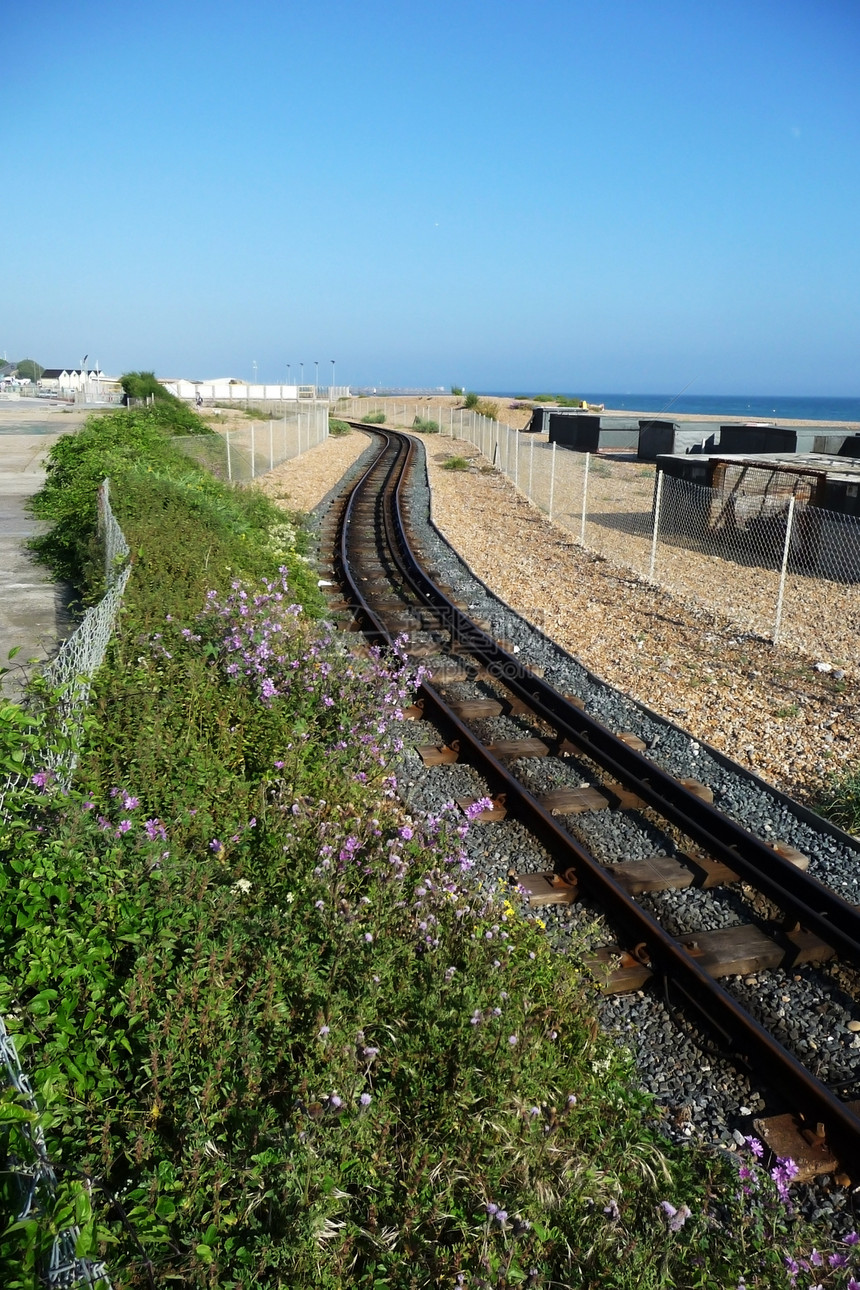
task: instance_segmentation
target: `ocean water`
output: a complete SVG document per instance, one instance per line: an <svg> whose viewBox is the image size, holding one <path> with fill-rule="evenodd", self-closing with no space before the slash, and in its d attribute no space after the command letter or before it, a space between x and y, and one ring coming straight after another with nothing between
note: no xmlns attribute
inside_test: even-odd
<svg viewBox="0 0 860 1290"><path fill-rule="evenodd" d="M780 418L831 423L842 422L860 422L860 397L816 397L783 395L765 396L721 395L696 395L685 393L678 396L653 394L587 392L571 395L595 403L604 403L607 409L665 413L668 419L680 415L696 417L707 415L747 418L752 421Z"/></svg>

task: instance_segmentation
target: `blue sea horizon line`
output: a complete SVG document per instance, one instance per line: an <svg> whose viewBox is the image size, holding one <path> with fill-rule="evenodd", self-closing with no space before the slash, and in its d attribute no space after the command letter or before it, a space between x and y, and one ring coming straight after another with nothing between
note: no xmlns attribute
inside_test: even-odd
<svg viewBox="0 0 860 1290"><path fill-rule="evenodd" d="M860 422L860 396L738 395L714 395L686 393L682 395L580 391L569 394L558 393L560 397L585 400L590 403L602 403L609 409L620 411L627 410L666 415L747 417L755 420L771 418L831 422ZM516 394L504 393L496 397L517 398Z"/></svg>

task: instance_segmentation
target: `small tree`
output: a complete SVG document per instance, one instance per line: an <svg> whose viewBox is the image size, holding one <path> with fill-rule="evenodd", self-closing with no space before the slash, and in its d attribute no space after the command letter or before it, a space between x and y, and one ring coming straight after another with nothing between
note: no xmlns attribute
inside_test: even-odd
<svg viewBox="0 0 860 1290"><path fill-rule="evenodd" d="M32 359L24 359L17 363L16 367L18 377L28 379L35 381L39 380L45 370L44 367Z"/></svg>
<svg viewBox="0 0 860 1290"><path fill-rule="evenodd" d="M142 400L152 396L157 400L166 401L179 401L158 380L153 371L132 371L122 375L120 382L124 392L128 397Z"/></svg>

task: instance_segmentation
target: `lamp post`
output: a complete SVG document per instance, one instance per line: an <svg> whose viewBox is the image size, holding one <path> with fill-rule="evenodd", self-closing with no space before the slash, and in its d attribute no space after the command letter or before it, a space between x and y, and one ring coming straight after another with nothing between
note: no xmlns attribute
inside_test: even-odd
<svg viewBox="0 0 860 1290"><path fill-rule="evenodd" d="M332 359L331 362L332 373L331 380L331 389L329 397L331 401L334 396L333 394L335 386L335 360Z"/></svg>
<svg viewBox="0 0 860 1290"><path fill-rule="evenodd" d="M256 360L252 360L252 367L253 377L252 384L256 384L257 373L258 365Z"/></svg>
<svg viewBox="0 0 860 1290"><path fill-rule="evenodd" d="M300 364L300 386L303 385L303 369L304 365L302 361Z"/></svg>
<svg viewBox="0 0 860 1290"><path fill-rule="evenodd" d="M288 363L286 364L287 378L287 387L290 383L290 364Z"/></svg>
<svg viewBox="0 0 860 1290"><path fill-rule="evenodd" d="M315 375L314 396L315 400L318 396L318 375L319 363L316 359L314 362L315 368Z"/></svg>

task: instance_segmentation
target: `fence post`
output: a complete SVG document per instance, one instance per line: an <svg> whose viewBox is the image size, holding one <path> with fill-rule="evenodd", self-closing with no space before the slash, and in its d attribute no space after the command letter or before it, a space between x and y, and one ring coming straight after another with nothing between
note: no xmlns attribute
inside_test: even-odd
<svg viewBox="0 0 860 1290"><path fill-rule="evenodd" d="M556 449L557 445L554 441L552 445L551 468L551 473L548 516L549 520L552 521L553 513L555 476L556 454Z"/></svg>
<svg viewBox="0 0 860 1290"><path fill-rule="evenodd" d="M252 480L256 477L255 458L255 426L252 420L251 427L251 476Z"/></svg>
<svg viewBox="0 0 860 1290"><path fill-rule="evenodd" d="M515 488L518 488L518 464L519 452L518 448L519 442L519 433L515 431L511 431L514 435L514 482Z"/></svg>
<svg viewBox="0 0 860 1290"><path fill-rule="evenodd" d="M773 634L773 643L777 645L781 624L785 586L795 507L795 498L793 494L789 500L784 548L781 568L777 606Z"/></svg>
<svg viewBox="0 0 860 1290"><path fill-rule="evenodd" d="M270 471L274 469L274 456L273 433L273 421L270 417L269 424L269 447L270 467Z"/></svg>
<svg viewBox="0 0 860 1290"><path fill-rule="evenodd" d="M284 415L284 436L283 441L284 445L283 450L283 459L286 460L288 455L287 417L286 406L285 408Z"/></svg>
<svg viewBox="0 0 860 1290"><path fill-rule="evenodd" d="M585 454L582 498L580 540L580 544L585 547L588 483L590 460L590 453Z"/></svg>
<svg viewBox="0 0 860 1290"><path fill-rule="evenodd" d="M530 435L530 439L528 481L528 496L532 500L533 490L533 468L534 446L534 435Z"/></svg>
<svg viewBox="0 0 860 1290"><path fill-rule="evenodd" d="M649 572L649 581L654 582L654 577L661 505L664 474L661 470L657 475L657 480L654 504L653 528Z"/></svg>
<svg viewBox="0 0 860 1290"><path fill-rule="evenodd" d="M233 477L232 470L231 452L230 445L230 430L225 430L226 448L227 472L228 478L228 482L232 482Z"/></svg>

